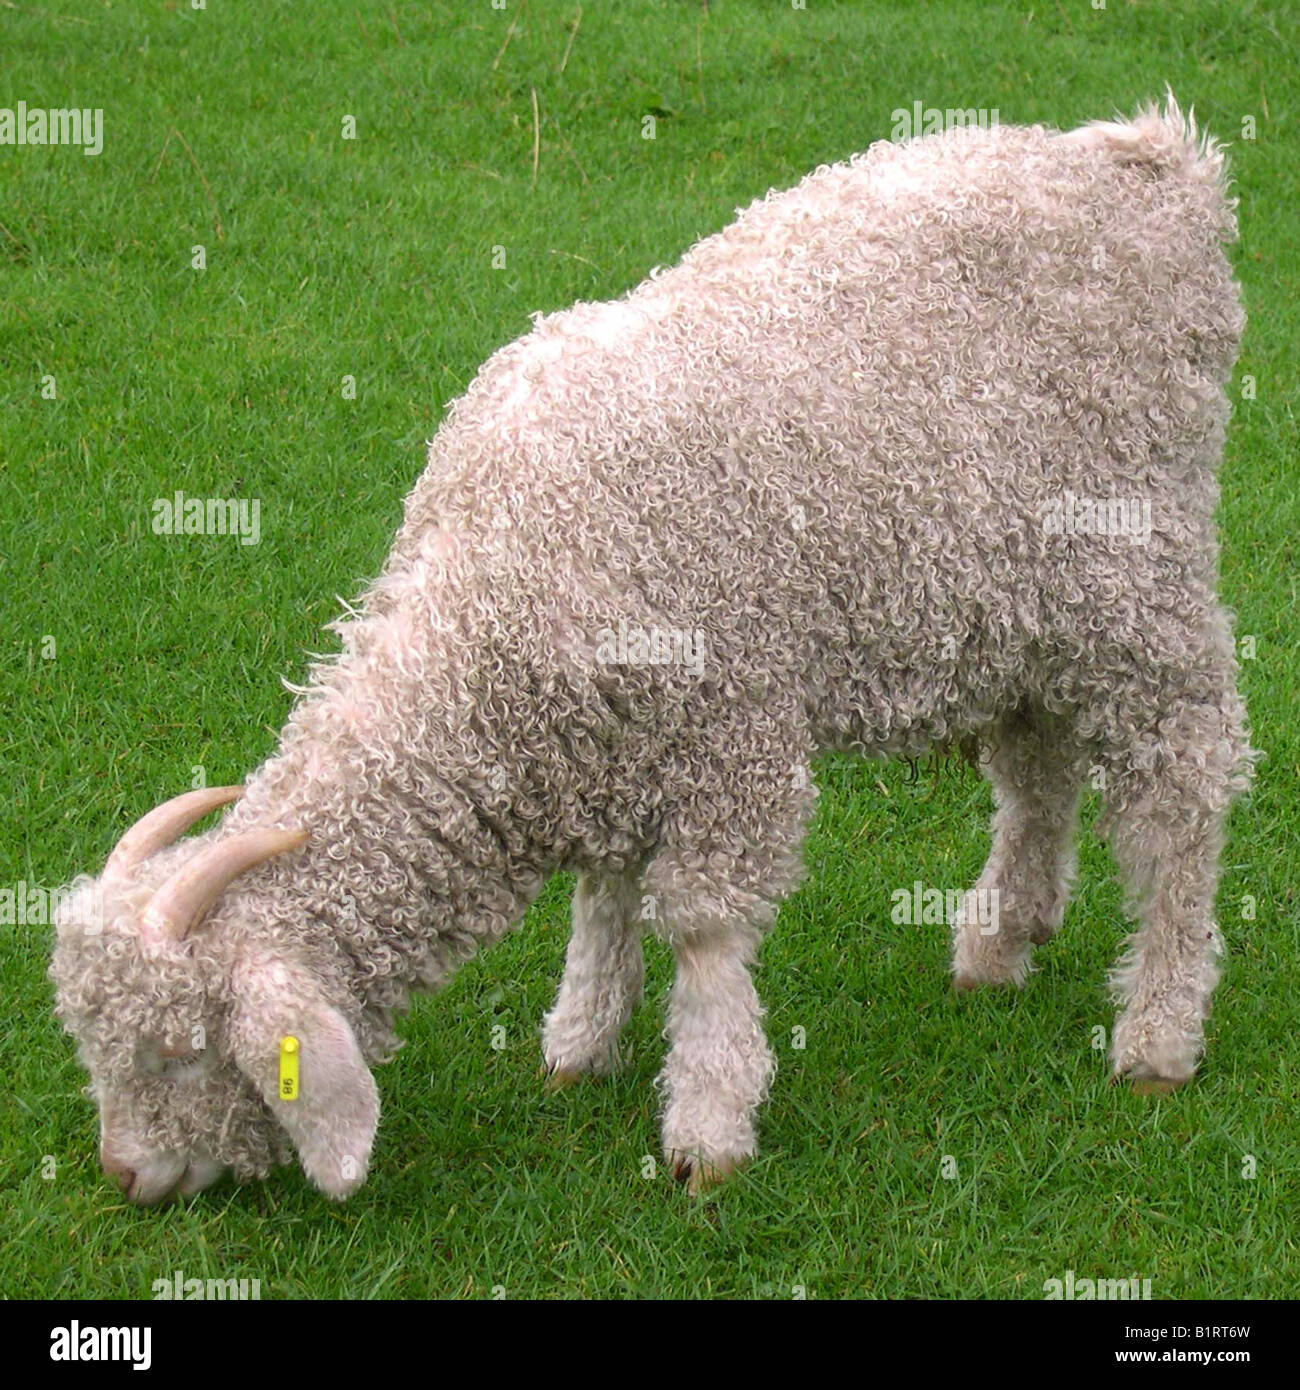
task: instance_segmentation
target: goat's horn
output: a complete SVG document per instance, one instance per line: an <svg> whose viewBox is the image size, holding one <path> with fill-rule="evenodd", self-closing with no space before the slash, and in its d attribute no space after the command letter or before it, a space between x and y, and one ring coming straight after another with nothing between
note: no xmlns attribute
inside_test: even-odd
<svg viewBox="0 0 1300 1390"><path fill-rule="evenodd" d="M140 918L146 932L181 940L206 913L229 884L241 874L276 855L302 845L308 838L308 832L298 829L259 828L234 835L207 846L176 870L156 891Z"/></svg>
<svg viewBox="0 0 1300 1390"><path fill-rule="evenodd" d="M241 785L200 789L179 795L163 803L135 823L119 841L106 863L104 874L115 877L121 876L157 850L173 843L193 824L214 809L238 799L243 793Z"/></svg>

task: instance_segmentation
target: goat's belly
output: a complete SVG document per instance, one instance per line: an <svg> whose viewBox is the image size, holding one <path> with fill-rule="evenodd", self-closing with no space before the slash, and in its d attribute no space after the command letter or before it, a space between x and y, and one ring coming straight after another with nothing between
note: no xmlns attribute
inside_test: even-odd
<svg viewBox="0 0 1300 1390"><path fill-rule="evenodd" d="M1023 627L991 625L963 641L942 632L911 634L907 641L874 641L825 653L820 667L825 674L807 704L815 737L822 749L851 749L872 756L919 756L931 748L984 730L1025 698L1026 653L1035 636Z"/></svg>

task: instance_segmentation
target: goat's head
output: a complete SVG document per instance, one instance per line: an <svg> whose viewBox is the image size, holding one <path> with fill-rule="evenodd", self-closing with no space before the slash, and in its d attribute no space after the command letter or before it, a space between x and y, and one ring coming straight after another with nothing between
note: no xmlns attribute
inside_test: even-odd
<svg viewBox="0 0 1300 1390"><path fill-rule="evenodd" d="M377 1092L349 1023L327 998L320 976L288 948L267 949L264 934L246 930L249 916L264 921L276 908L250 878L245 895L225 892L240 875L305 843L306 831L272 828L177 840L200 817L241 795L236 787L204 789L172 799L143 818L120 840L98 881L80 878L58 904L58 933L51 972L57 991L57 1013L77 1043L100 1114L100 1163L132 1201L146 1205L198 1191L230 1168L240 1177L262 1176L297 1150L307 1175L328 1195L343 1198L363 1182L378 1117ZM292 1055L297 1065L297 1085L289 1088L282 1058ZM293 922L285 922L285 938L293 940Z"/></svg>

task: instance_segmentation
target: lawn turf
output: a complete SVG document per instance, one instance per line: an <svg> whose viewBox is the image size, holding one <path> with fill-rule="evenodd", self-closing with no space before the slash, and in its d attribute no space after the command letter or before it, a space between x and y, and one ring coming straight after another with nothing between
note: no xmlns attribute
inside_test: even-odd
<svg viewBox="0 0 1300 1390"><path fill-rule="evenodd" d="M81 4L24 2L0 7L0 105L103 107L104 151L0 147L0 742L7 813L0 820L0 885L57 884L98 865L129 821L192 780L237 781L272 749L309 651L330 646L322 627L380 565L440 414L493 349L526 331L532 312L619 295L761 194L890 135L896 107L995 107L1002 121L1075 125L1173 89L1230 146L1243 235L1235 252L1249 316L1222 479L1223 592L1255 648L1242 673L1262 763L1255 792L1234 814L1219 905L1229 951L1198 1079L1168 1100L1110 1087L1098 1033L1112 1024L1105 974L1127 929L1107 852L1084 835L1079 894L1024 993L950 994L945 930L891 923L893 888L973 881L987 848L988 791L969 769L825 759L807 885L786 904L756 972L781 1070L761 1122L762 1157L711 1199L693 1202L659 1169L655 1093L668 953L651 944L647 1001L627 1030L624 1066L612 1079L549 1095L538 1086L538 1026L561 972L570 884L554 881L516 934L412 1012L402 1054L380 1074L384 1113L369 1183L343 1207L326 1202L295 1169L160 1211L133 1210L96 1169L96 1123L71 1046L52 1019L47 926L0 925L7 1006L0 1018L0 1295L147 1298L159 1277L257 1278L266 1297L1026 1297L1072 1268L1081 1277L1150 1277L1155 1298L1294 1295L1300 1287L1300 1045L1297 946L1297 396L1300 65L1294 4L807 3L439 3ZM175 493L261 499L261 541L154 535L151 505Z"/></svg>

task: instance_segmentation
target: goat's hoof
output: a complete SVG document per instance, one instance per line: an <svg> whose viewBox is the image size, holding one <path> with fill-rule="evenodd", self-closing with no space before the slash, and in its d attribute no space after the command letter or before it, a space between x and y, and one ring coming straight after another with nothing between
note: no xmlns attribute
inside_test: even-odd
<svg viewBox="0 0 1300 1390"><path fill-rule="evenodd" d="M544 1089L549 1092L553 1092L565 1089L578 1083L582 1079L584 1074L579 1070L557 1066L553 1067L544 1062L539 1071L539 1076L543 1082Z"/></svg>
<svg viewBox="0 0 1300 1390"><path fill-rule="evenodd" d="M954 976L952 982L953 992L960 994L970 992L980 989L1012 989L1016 987L1016 981L1013 977L1001 978L978 978L963 974Z"/></svg>
<svg viewBox="0 0 1300 1390"><path fill-rule="evenodd" d="M955 972L952 977L952 987L954 992L959 994L981 989L1008 991L1013 993L1023 988L1028 974L1027 962L1022 962L1009 966L1000 966L996 973L975 976L965 971Z"/></svg>
<svg viewBox="0 0 1300 1390"><path fill-rule="evenodd" d="M1133 1092L1138 1095L1145 1096L1171 1094L1183 1084L1182 1080L1160 1077L1134 1077L1131 1083Z"/></svg>
<svg viewBox="0 0 1300 1390"><path fill-rule="evenodd" d="M731 1174L743 1165L745 1159L728 1157L715 1160L706 1160L697 1155L675 1151L669 1156L674 1178L685 1185L688 1196L699 1196L723 1183Z"/></svg>

